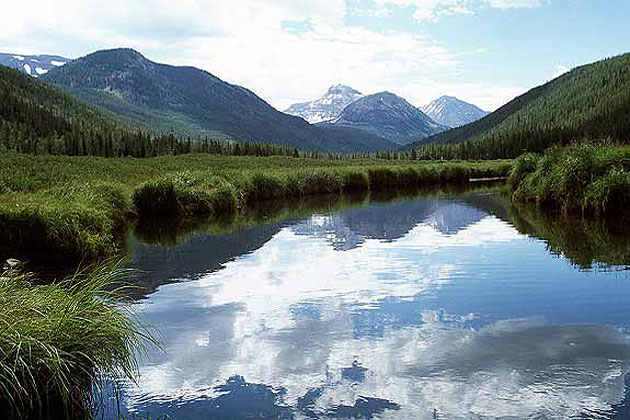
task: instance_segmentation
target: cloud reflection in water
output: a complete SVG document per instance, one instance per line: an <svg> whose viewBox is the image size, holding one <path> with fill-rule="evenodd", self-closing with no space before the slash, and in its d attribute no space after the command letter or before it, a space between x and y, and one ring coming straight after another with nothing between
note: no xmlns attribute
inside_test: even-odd
<svg viewBox="0 0 630 420"><path fill-rule="evenodd" d="M535 311L529 314L514 313L515 319L496 319L502 310L496 297L485 300L461 286L471 276L480 281L500 275L526 281L527 269L514 265L496 266L507 250L538 256L531 261L544 271L548 265L568 276L583 276L560 259L550 260L543 244L522 237L511 225L456 202L436 201L399 207L394 230L388 228L383 214L366 213L364 218L355 213L318 216L281 230L257 250L225 264L224 268L191 282L166 285L138 305L144 319L158 327L163 333L167 354L154 354L141 368L140 386L128 388L128 408L145 413L164 413L174 409L187 418L362 418L431 419L435 414L444 419L497 418L541 418L546 419L587 418L588 412L612 413L624 398L624 376L630 356L627 336L611 326L548 323ZM474 310L444 311L462 292ZM526 292L527 283L514 285Z"/></svg>

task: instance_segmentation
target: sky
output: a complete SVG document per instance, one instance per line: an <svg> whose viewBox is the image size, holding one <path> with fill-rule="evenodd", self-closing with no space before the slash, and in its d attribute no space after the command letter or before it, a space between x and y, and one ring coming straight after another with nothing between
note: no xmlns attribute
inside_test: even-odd
<svg viewBox="0 0 630 420"><path fill-rule="evenodd" d="M179 65L191 65L208 71L226 81L247 87L281 111L291 104L320 97L332 84L345 83L366 94L387 90L400 95L418 107L442 95L452 95L491 111L518 95L576 66L630 51L630 0L309 0L107 0L40 0L20 1L2 0L0 19L0 52L27 54L56 54L74 59L103 48L132 47L153 61Z"/></svg>

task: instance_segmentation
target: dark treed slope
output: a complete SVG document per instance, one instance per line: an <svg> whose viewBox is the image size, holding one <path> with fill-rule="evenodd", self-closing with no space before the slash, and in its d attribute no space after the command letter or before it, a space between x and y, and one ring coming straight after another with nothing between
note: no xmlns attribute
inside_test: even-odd
<svg viewBox="0 0 630 420"><path fill-rule="evenodd" d="M230 143L204 140L195 144L189 139L177 138L172 134L153 134L130 128L105 111L82 101L51 85L13 69L0 66L0 147L0 151L14 151L26 153L74 155L93 155L107 157L127 156L140 157L197 152L230 155L253 155L257 156L284 155L294 156L297 151L286 146L257 143Z"/></svg>
<svg viewBox="0 0 630 420"><path fill-rule="evenodd" d="M461 143L454 147L445 147L439 144L426 146L420 149L420 157L447 157L451 155L462 158L498 158L519 156L523 151L541 151L554 144L565 144L575 140L606 137L621 141L630 141L630 53L579 67L518 97L479 121L416 142L411 146L422 146L428 143Z"/></svg>
<svg viewBox="0 0 630 420"><path fill-rule="evenodd" d="M84 154L83 150L89 147L101 147L105 156L105 149L117 149L122 138L126 134L126 130L121 128L119 123L108 117L95 107L85 104L62 91L16 70L0 66L0 145L0 149L13 150L24 152L37 152L71 154Z"/></svg>
<svg viewBox="0 0 630 420"><path fill-rule="evenodd" d="M518 97L479 121L416 142L411 146L422 146L428 143L461 143L454 147L446 147L439 144L419 148L419 157L449 157L470 158L492 158L515 157L525 151L541 151L554 144L565 144L575 140L606 137L625 142L630 141L630 53L579 67Z"/></svg>
<svg viewBox="0 0 630 420"><path fill-rule="evenodd" d="M400 145L405 145L416 139L430 136L447 128L433 121L419 109L410 104L404 99L390 92L381 92L360 98L346 106L338 118L329 122L323 123L319 126L355 128L389 140Z"/></svg>
<svg viewBox="0 0 630 420"><path fill-rule="evenodd" d="M158 131L173 131L182 134L219 139L235 139L245 141L262 141L286 144L299 148L337 151L375 150L392 147L390 142L376 137L366 138L364 133L356 131L344 132L341 137L312 126L300 118L279 112L246 88L227 83L207 72L191 67L178 67L152 62L130 48L99 51L71 62L46 74L43 78L91 103L101 106L134 125Z"/></svg>

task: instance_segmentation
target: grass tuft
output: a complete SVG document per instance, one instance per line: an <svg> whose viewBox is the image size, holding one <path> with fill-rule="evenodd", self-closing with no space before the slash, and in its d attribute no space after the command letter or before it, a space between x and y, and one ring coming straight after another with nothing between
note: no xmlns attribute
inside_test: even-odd
<svg viewBox="0 0 630 420"><path fill-rule="evenodd" d="M87 418L95 395L92 385L103 379L124 377L135 379L137 371L136 358L147 342L155 342L147 331L119 301L117 291L109 292L104 291L125 277L126 272L103 265L88 272L80 272L59 284L37 285L31 276L15 271L6 271L0 275L0 398L0 410L13 419L25 419L29 418L48 419L67 418Z"/></svg>

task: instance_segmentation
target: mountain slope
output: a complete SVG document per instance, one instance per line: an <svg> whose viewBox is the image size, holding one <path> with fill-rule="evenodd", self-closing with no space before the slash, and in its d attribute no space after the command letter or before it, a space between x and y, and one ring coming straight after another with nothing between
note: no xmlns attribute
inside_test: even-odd
<svg viewBox="0 0 630 420"><path fill-rule="evenodd" d="M435 121L445 126L453 128L468 124L480 119L489 114L489 112L485 111L474 105L460 100L455 97L449 96L443 96L425 105L420 108L425 114Z"/></svg>
<svg viewBox="0 0 630 420"><path fill-rule="evenodd" d="M378 136L392 141L400 145L405 145L420 138L425 138L447 128L436 123L417 108L413 106L403 99L390 92L382 92L360 98L346 107L337 119L327 123L322 123L322 126L328 125L338 127L357 128Z"/></svg>
<svg viewBox="0 0 630 420"><path fill-rule="evenodd" d="M178 67L152 62L130 48L99 51L71 62L46 74L43 78L89 102L105 108L133 125L158 131L173 131L183 134L221 139L228 138L247 141L260 141L281 143L304 149L317 149L337 152L363 150L371 151L390 147L391 143L381 139L372 138L367 144L361 132L352 132L341 138L310 125L300 118L281 113L247 89L227 83L207 72L191 67Z"/></svg>
<svg viewBox="0 0 630 420"><path fill-rule="evenodd" d="M487 155L498 157L513 157L525 151L540 151L554 144L565 144L575 140L606 137L625 142L630 141L630 53L577 68L516 98L499 109L478 121L434 136L414 144L418 146L429 143L459 143L468 141L468 149L487 149Z"/></svg>
<svg viewBox="0 0 630 420"><path fill-rule="evenodd" d="M46 73L52 69L66 64L70 60L66 58L54 55L24 55L4 53L0 53L0 65L18 70L31 76L38 77Z"/></svg>
<svg viewBox="0 0 630 420"><path fill-rule="evenodd" d="M32 153L37 152L73 154L83 153L85 147L97 139L104 143L106 137L111 144L114 137L118 142L126 128L95 107L84 103L56 88L16 70L0 66L0 146L0 150L14 150Z"/></svg>
<svg viewBox="0 0 630 420"><path fill-rule="evenodd" d="M284 111L285 113L301 117L312 124L330 120L337 118L346 106L355 101L363 96L359 91L347 86L338 84L330 87L326 93L318 99L311 101L302 103L294 104Z"/></svg>

